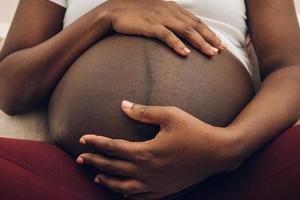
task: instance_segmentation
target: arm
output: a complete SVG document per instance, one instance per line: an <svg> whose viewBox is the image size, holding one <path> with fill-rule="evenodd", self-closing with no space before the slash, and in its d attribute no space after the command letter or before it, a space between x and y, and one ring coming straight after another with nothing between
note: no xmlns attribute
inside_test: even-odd
<svg viewBox="0 0 300 200"><path fill-rule="evenodd" d="M255 0L248 0L247 4L251 35L252 39L260 64L262 77L264 78L261 88L253 99L230 125L229 130L237 134L231 134L234 138L232 147L234 147L233 154L239 163L246 159L252 153L265 144L270 141L284 130L293 125L300 116L300 32L293 1L289 0L284 1L278 0L267 0L263 1Z"/></svg>
<svg viewBox="0 0 300 200"><path fill-rule="evenodd" d="M60 79L70 66L82 53L106 34L113 30L120 33L144 36L158 38L175 50L180 55L187 56L190 52L183 43L177 36L178 35L187 39L193 45L201 51L209 56L213 56L217 54L219 50L224 50L225 46L217 36L199 19L173 2L159 1L146 1L142 4L137 0L126 1L114 0L107 1L80 18L61 32L64 13L64 9L46 0L21 0L6 42L3 49L0 54L0 107L9 114L14 114L26 111L48 98Z"/></svg>
<svg viewBox="0 0 300 200"><path fill-rule="evenodd" d="M126 101L122 102L122 109L129 117L140 122L160 125L160 130L154 139L143 142L132 142L93 135L85 135L80 140L81 144L91 146L99 150L102 154L84 153L77 158L78 164L86 164L98 168L100 172L95 178L96 182L133 199L157 199L180 191L203 180L208 177L218 173L232 171L249 156L290 126L300 117L300 110L299 106L300 98L300 34L294 7L293 0L267 0L263 1L257 0L248 0L247 3L252 37L261 67L261 71L264 78L262 86L257 94L228 127L216 127L206 123L175 107L157 106L147 106L135 104ZM126 179L118 178L125 175Z"/></svg>
<svg viewBox="0 0 300 200"><path fill-rule="evenodd" d="M101 38L109 29L110 25L106 19L106 14L98 10L94 10L63 31L61 31L65 9L46 0L39 1L33 0L21 0L19 5L6 41L0 55L0 105L3 110L9 114L14 114L28 110L49 96L59 80L74 60L95 42Z"/></svg>

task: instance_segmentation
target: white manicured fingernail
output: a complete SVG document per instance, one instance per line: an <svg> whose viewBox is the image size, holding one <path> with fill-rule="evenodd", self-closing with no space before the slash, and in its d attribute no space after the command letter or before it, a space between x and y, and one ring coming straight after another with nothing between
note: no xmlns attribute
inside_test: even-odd
<svg viewBox="0 0 300 200"><path fill-rule="evenodd" d="M211 49L213 53L217 54L219 51L220 50L214 47L209 48Z"/></svg>
<svg viewBox="0 0 300 200"><path fill-rule="evenodd" d="M84 138L80 138L79 143L82 144L86 144L86 142Z"/></svg>
<svg viewBox="0 0 300 200"><path fill-rule="evenodd" d="M94 182L96 183L100 183L100 178L99 177L95 177Z"/></svg>
<svg viewBox="0 0 300 200"><path fill-rule="evenodd" d="M84 162L83 158L79 157L76 159L76 162L79 164L83 164Z"/></svg>
<svg viewBox="0 0 300 200"><path fill-rule="evenodd" d="M192 52L186 47L183 49L186 54L190 54Z"/></svg>
<svg viewBox="0 0 300 200"><path fill-rule="evenodd" d="M125 109L132 109L132 108L134 104L126 100L122 101L122 107Z"/></svg>

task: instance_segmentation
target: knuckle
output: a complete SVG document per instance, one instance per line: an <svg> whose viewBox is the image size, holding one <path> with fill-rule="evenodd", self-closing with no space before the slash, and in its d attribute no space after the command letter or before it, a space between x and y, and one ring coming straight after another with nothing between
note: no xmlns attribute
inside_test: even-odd
<svg viewBox="0 0 300 200"><path fill-rule="evenodd" d="M213 39L218 40L217 34L214 32L210 30L209 29L210 34Z"/></svg>
<svg viewBox="0 0 300 200"><path fill-rule="evenodd" d="M110 140L107 144L105 148L105 152L112 155L116 153L116 145L113 139L110 139Z"/></svg>
<svg viewBox="0 0 300 200"><path fill-rule="evenodd" d="M139 114L141 119L144 119L147 113L149 112L150 108L151 107L145 106L140 106L139 110Z"/></svg>
<svg viewBox="0 0 300 200"><path fill-rule="evenodd" d="M202 40L198 42L199 46L202 50L205 50L210 48L210 45L204 40Z"/></svg>
<svg viewBox="0 0 300 200"><path fill-rule="evenodd" d="M154 24L155 21L153 16L152 15L148 15L144 17L144 21L148 24Z"/></svg>
<svg viewBox="0 0 300 200"><path fill-rule="evenodd" d="M141 188L137 183L127 182L123 182L123 183L116 185L115 188L116 191L121 193L126 194L136 193L141 190Z"/></svg>
<svg viewBox="0 0 300 200"><path fill-rule="evenodd" d="M113 184L112 186L112 190L118 193L122 193L126 194L127 193L126 188L123 188L125 187L121 184Z"/></svg>
<svg viewBox="0 0 300 200"><path fill-rule="evenodd" d="M167 106L165 110L161 115L163 116L161 117L164 123L167 124L175 121L173 120L176 120L176 116L182 111L181 109L175 106L168 106L168 108ZM165 128L167 128L166 126Z"/></svg>
<svg viewBox="0 0 300 200"><path fill-rule="evenodd" d="M180 39L176 37L175 37L173 41L174 45L176 46L180 46L181 48L182 44L182 43Z"/></svg>
<svg viewBox="0 0 300 200"><path fill-rule="evenodd" d="M153 159L155 160L151 160L153 161L149 163L149 167L152 169L150 170L156 173L161 173L168 170L168 168L165 162L160 159Z"/></svg>
<svg viewBox="0 0 300 200"><path fill-rule="evenodd" d="M140 184L139 184L135 182L134 183L130 182L131 183L126 183L124 184L124 188L123 188L126 192L127 193L136 193L140 191L141 191L142 188L141 188Z"/></svg>
<svg viewBox="0 0 300 200"><path fill-rule="evenodd" d="M145 164L149 164L151 161L153 157L153 155L152 151L151 151L147 148L144 149L144 150L138 153L137 152L136 159L140 162Z"/></svg>
<svg viewBox="0 0 300 200"><path fill-rule="evenodd" d="M81 158L82 156L85 161L85 162L89 162L93 159L93 155L92 157L91 153L85 153L81 155Z"/></svg>
<svg viewBox="0 0 300 200"><path fill-rule="evenodd" d="M177 49L183 49L185 47L181 40L177 37L174 37L170 39L170 45L173 47Z"/></svg>
<svg viewBox="0 0 300 200"><path fill-rule="evenodd" d="M161 11L155 9L151 9L144 17L144 21L145 21L152 24L155 23L155 22L162 13L161 12Z"/></svg>
<svg viewBox="0 0 300 200"><path fill-rule="evenodd" d="M116 182L112 182L111 180L107 179L106 182L106 186L108 186L112 191L120 193L126 193L126 192L122 183Z"/></svg>
<svg viewBox="0 0 300 200"><path fill-rule="evenodd" d="M211 37L211 40L216 41L219 39L216 33L207 27L205 30L206 36L207 34L210 39Z"/></svg>
<svg viewBox="0 0 300 200"><path fill-rule="evenodd" d="M174 115L180 111L180 109L178 107L174 106L170 106L166 109L166 113L168 117L173 117Z"/></svg>
<svg viewBox="0 0 300 200"><path fill-rule="evenodd" d="M158 33L158 37L162 40L168 40L171 36L170 32L166 30L159 30Z"/></svg>
<svg viewBox="0 0 300 200"><path fill-rule="evenodd" d="M114 166L113 166L111 162L107 161L103 163L102 166L104 169L107 169L105 170L111 173L114 174L114 173L116 170Z"/></svg>
<svg viewBox="0 0 300 200"><path fill-rule="evenodd" d="M151 9L150 14L150 15L155 16L163 14L161 13L163 12L159 9Z"/></svg>
<svg viewBox="0 0 300 200"><path fill-rule="evenodd" d="M163 157L164 157L162 153L159 149L153 148L149 149L142 154L139 158L143 165L147 167L146 168L153 172L159 172L165 168L165 163L162 158Z"/></svg>
<svg viewBox="0 0 300 200"><path fill-rule="evenodd" d="M198 22L197 26L196 24L196 30L197 28L198 32L202 32L201 33L205 31L206 30L207 30L206 26L201 23Z"/></svg>
<svg viewBox="0 0 300 200"><path fill-rule="evenodd" d="M193 34L194 32L194 30L193 26L189 25L185 25L183 28L183 33L185 36L189 36Z"/></svg>
<svg viewBox="0 0 300 200"><path fill-rule="evenodd" d="M164 14L165 12L163 8L155 6L151 6L147 8L149 9L147 10L149 11L145 12L144 19L146 19L146 21L148 21L152 23L155 22L160 21L160 18L165 15Z"/></svg>
<svg viewBox="0 0 300 200"><path fill-rule="evenodd" d="M167 124L174 119L176 113L178 109L177 107L173 106L167 106L166 108L159 113L161 121L163 122L161 123Z"/></svg>
<svg viewBox="0 0 300 200"><path fill-rule="evenodd" d="M213 32L213 36L211 37L213 37L212 42L216 44L220 44L221 43L221 39L216 35L217 34Z"/></svg>

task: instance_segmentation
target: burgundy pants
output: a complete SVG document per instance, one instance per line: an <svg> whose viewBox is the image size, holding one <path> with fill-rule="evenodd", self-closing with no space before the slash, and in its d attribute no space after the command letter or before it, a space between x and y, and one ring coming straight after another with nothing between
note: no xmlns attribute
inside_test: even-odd
<svg viewBox="0 0 300 200"><path fill-rule="evenodd" d="M53 145L41 142L22 140L0 138L0 200L22 200L29 199L58 200L113 200L122 199L122 197L112 193L98 185L93 183L93 178L86 171L82 169L65 153ZM182 200L210 200L214 199L245 200L252 200L267 199L276 200L287 199L292 200L300 199L300 127L299 125L284 132L271 143L267 145L245 162L239 169L232 173L217 175L188 190L182 195L175 199Z"/></svg>

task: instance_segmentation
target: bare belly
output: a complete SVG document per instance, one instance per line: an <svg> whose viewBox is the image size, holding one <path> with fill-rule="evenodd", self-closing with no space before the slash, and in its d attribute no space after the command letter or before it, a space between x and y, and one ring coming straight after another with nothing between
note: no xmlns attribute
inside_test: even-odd
<svg viewBox="0 0 300 200"><path fill-rule="evenodd" d="M137 103L151 105L170 105L179 107L202 120L217 126L225 126L229 124L249 101L253 95L253 87L248 73L239 61L227 51L211 59L206 57L191 47L192 53L188 58L180 57L163 44L155 40L140 37L113 35L102 40L86 51L71 67L62 79L52 95L49 108L49 123L51 134L56 143L71 154L77 154L84 150L78 143L79 138L86 133L98 134L114 138L120 138L135 141L141 141L154 137L158 130L157 126L141 124L130 119L122 113L120 105L122 100L126 99Z"/></svg>

